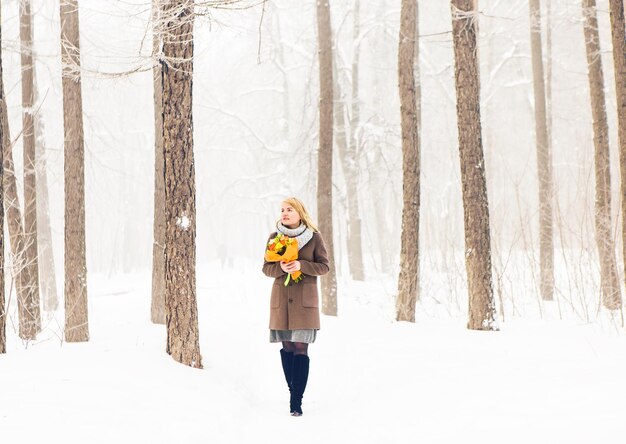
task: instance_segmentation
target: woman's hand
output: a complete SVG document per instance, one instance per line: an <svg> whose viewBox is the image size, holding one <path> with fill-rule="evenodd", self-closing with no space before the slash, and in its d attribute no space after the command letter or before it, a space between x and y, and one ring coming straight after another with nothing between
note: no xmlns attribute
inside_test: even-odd
<svg viewBox="0 0 626 444"><path fill-rule="evenodd" d="M281 260L280 265L281 269L286 273L290 274L300 270L301 266L299 261L295 260L295 261L286 262Z"/></svg>

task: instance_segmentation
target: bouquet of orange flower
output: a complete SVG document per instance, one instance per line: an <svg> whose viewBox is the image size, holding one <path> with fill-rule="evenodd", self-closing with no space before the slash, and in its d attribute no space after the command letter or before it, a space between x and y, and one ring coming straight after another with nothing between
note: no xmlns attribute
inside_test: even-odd
<svg viewBox="0 0 626 444"><path fill-rule="evenodd" d="M290 262L298 259L298 244L296 239L290 238L278 232L277 236L269 241L265 254L265 260L269 262L274 262L283 261ZM296 283L303 279L301 271L298 270L290 274L289 273L283 285L287 286L290 280L293 279Z"/></svg>

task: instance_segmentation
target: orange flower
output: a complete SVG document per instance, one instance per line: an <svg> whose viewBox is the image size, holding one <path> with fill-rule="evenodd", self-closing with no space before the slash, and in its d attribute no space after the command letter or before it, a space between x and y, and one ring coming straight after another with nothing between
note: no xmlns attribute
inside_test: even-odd
<svg viewBox="0 0 626 444"><path fill-rule="evenodd" d="M265 253L265 260L269 262L277 262L281 261L290 262L298 259L298 247L297 240L279 234L268 243L268 247ZM292 278L296 282L302 280L302 272L298 270L288 275L284 283L285 287L289 282ZM281 247L277 252L275 249L276 242L281 243Z"/></svg>

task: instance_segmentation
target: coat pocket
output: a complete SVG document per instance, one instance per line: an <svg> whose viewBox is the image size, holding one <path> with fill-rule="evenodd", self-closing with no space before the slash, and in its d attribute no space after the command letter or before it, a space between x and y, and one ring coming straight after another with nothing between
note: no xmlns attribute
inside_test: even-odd
<svg viewBox="0 0 626 444"><path fill-rule="evenodd" d="M273 309L279 308L280 307L281 295L281 285L276 283L272 286L270 307Z"/></svg>
<svg viewBox="0 0 626 444"><path fill-rule="evenodd" d="M303 285L302 294L302 306L306 308L315 308L319 307L318 292L316 283L308 283Z"/></svg>

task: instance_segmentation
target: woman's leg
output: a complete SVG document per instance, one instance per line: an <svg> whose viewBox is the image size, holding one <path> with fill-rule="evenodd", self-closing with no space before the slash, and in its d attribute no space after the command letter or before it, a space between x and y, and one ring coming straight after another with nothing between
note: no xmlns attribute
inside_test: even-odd
<svg viewBox="0 0 626 444"><path fill-rule="evenodd" d="M301 407L303 394L307 385L309 370L309 358L307 354L308 350L308 343L293 343L295 348L293 362L293 374L292 381L291 402L290 400L292 416L302 416L302 409Z"/></svg>
<svg viewBox="0 0 626 444"><path fill-rule="evenodd" d="M295 349L295 343L287 341L282 341L283 349L286 353L294 353Z"/></svg>
<svg viewBox="0 0 626 444"><path fill-rule="evenodd" d="M281 359L282 366L286 382L287 382L289 390L291 396L292 391L293 369L293 362L294 354L293 352L295 349L292 342L282 341L283 347L280 351ZM290 406L290 412L292 412L291 405Z"/></svg>
<svg viewBox="0 0 626 444"><path fill-rule="evenodd" d="M304 343L294 342L295 343L291 343L293 347L293 353L296 355L307 355L308 353L308 343Z"/></svg>

